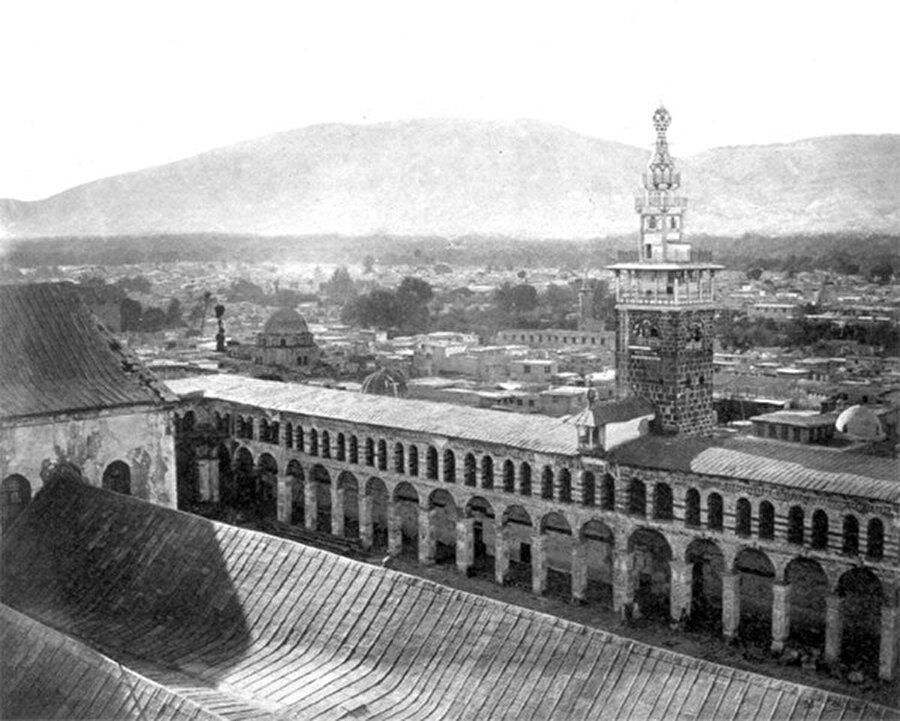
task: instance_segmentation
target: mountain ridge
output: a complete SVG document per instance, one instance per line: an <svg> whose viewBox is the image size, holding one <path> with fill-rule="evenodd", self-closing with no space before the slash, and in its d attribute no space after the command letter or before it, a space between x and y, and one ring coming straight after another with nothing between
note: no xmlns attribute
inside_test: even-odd
<svg viewBox="0 0 900 721"><path fill-rule="evenodd" d="M0 231L8 238L132 235L167 233L223 233L269 235L499 235L528 238L588 238L627 232L636 228L633 201L651 150L582 135L562 127L533 120L487 121L429 119L361 125L321 124L272 134L213 149L182 160L92 181L37 201L0 200ZM690 198L687 232L733 235L751 232L774 234L858 231L900 232L900 199L891 190L900 184L900 135L851 135L801 139L787 144L723 146L675 160L684 180L681 192Z"/></svg>

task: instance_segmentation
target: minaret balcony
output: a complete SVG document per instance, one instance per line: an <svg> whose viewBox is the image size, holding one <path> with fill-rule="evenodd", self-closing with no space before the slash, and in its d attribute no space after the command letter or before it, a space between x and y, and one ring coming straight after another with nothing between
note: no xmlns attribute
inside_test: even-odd
<svg viewBox="0 0 900 721"><path fill-rule="evenodd" d="M642 293L622 291L618 294L617 303L625 305L650 306L681 306L708 305L714 302L714 293L706 290L700 293L693 289L689 292L682 290L678 294L660 293Z"/></svg>
<svg viewBox="0 0 900 721"><path fill-rule="evenodd" d="M683 196L676 196L664 191L652 191L635 197L635 208L639 213L646 209L651 209L686 208L688 204L688 198Z"/></svg>

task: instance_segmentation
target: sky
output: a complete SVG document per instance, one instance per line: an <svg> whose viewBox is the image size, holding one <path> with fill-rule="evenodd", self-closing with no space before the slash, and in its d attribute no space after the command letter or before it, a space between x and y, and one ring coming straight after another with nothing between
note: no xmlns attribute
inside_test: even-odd
<svg viewBox="0 0 900 721"><path fill-rule="evenodd" d="M33 201L99 178L178 160L209 149L275 132L328 122L361 123L436 117L507 120L527 118L560 125L586 135L646 147L652 142L651 112L663 100L674 118L668 135L676 158L721 145L777 143L831 134L900 133L900 98L896 78L900 3L895 0L758 0L751 2L668 0L565 2L333 0L294 2L35 0L0 0L0 61L4 70L0 124L0 197Z"/></svg>

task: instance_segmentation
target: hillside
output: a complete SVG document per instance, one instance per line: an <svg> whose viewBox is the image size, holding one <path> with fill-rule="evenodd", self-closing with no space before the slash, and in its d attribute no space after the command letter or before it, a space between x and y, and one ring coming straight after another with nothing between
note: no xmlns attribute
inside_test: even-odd
<svg viewBox="0 0 900 721"><path fill-rule="evenodd" d="M419 120L361 126L319 125L254 139L170 164L91 182L38 202L0 200L0 228L6 237L126 235L211 232L274 235L494 235L528 238L588 238L634 230L633 196L650 153L644 149L587 137L558 127L532 121L498 122ZM900 231L900 197L892 190L900 185L900 135L834 136L781 145L724 147L678 160L691 201L690 231L734 235L752 231L772 234L846 231Z"/></svg>

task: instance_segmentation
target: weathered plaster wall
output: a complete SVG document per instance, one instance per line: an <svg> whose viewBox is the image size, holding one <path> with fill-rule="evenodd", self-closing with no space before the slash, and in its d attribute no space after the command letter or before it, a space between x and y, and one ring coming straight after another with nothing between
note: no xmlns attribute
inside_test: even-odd
<svg viewBox="0 0 900 721"><path fill-rule="evenodd" d="M174 437L170 411L161 409L143 409L117 413L110 411L81 416L62 416L0 427L0 479L12 474L21 474L30 482L33 495L42 487L41 470L48 464L63 461L71 462L80 468L82 475L92 485L100 487L104 470L112 462L118 460L126 462L131 470L131 492L135 497L173 508L176 504L176 491Z"/></svg>

